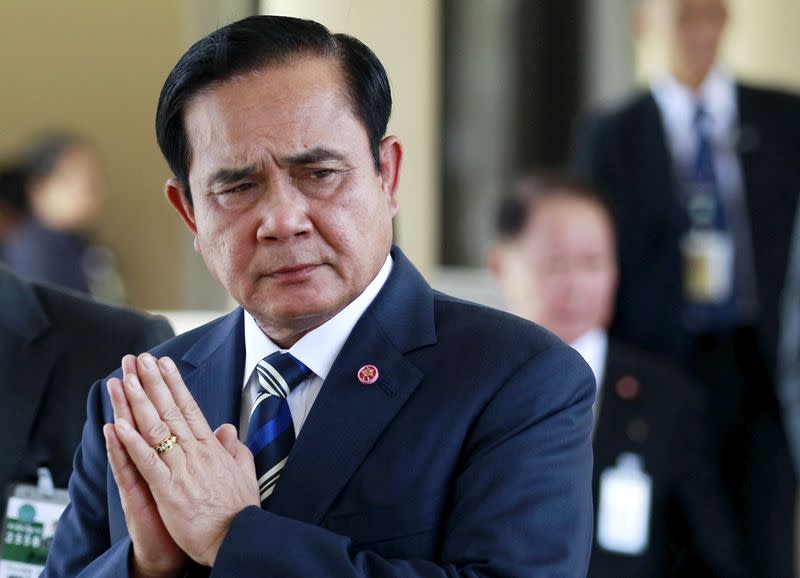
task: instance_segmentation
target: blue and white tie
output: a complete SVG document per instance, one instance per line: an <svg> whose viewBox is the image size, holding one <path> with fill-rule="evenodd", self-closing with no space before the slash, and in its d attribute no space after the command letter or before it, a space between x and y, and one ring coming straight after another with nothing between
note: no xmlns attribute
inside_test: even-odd
<svg viewBox="0 0 800 578"><path fill-rule="evenodd" d="M245 442L254 457L262 507L266 507L275 488L292 446L295 440L293 421L286 398L292 390L311 375L311 371L297 359L288 353L275 352L258 363L255 372L262 389L256 398L250 416L247 434Z"/></svg>

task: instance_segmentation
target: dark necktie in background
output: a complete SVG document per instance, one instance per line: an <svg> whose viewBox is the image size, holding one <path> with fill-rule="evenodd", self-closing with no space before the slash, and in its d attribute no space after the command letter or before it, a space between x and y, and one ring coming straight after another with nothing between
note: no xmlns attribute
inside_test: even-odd
<svg viewBox="0 0 800 578"><path fill-rule="evenodd" d="M251 411L245 443L253 453L262 507L266 507L277 483L295 439L294 425L286 398L292 390L310 376L312 372L291 354L275 352L258 363L255 371L262 390L258 395Z"/></svg>
<svg viewBox="0 0 800 578"><path fill-rule="evenodd" d="M689 227L683 240L685 303L684 315L687 328L696 331L715 331L730 329L734 322L734 247L725 207L714 164L714 152L710 129L711 119L701 104L695 110L693 125L696 142L696 152L692 163L682 171L683 188Z"/></svg>

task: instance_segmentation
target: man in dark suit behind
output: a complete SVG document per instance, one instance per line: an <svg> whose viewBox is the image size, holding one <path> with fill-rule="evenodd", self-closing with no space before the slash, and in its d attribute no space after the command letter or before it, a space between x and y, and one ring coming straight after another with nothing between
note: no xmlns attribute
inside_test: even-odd
<svg viewBox="0 0 800 578"><path fill-rule="evenodd" d="M734 496L738 516L747 533L747 547L761 576L792 576L793 529L796 483L775 390L781 297L785 283L791 235L800 191L800 98L739 83L715 63L727 16L727 4L721 0L646 0L641 9L660 9L670 39L670 71L620 108L587 124L576 147L576 169L606 197L614 214L620 249L620 284L612 334L655 353L670 356L711 388L714 418L720 428L725 483Z"/></svg>
<svg viewBox="0 0 800 578"><path fill-rule="evenodd" d="M279 576L283 578L584 576L591 544L591 410L595 380L576 352L530 322L434 292L391 240L402 148L396 137L384 136L391 108L388 78L376 56L360 42L310 21L259 15L231 24L198 41L179 61L165 82L157 113L157 138L176 177L167 182L167 196L194 235L207 266L242 308L139 357L126 357L121 371L93 387L87 425L70 484L71 506L60 521L44 576Z"/></svg>
<svg viewBox="0 0 800 578"><path fill-rule="evenodd" d="M738 545L738 531L720 482L713 430L707 423L703 392L678 370L605 334L612 312L617 276L615 241L611 215L598 196L560 175L522 177L501 204L497 226L498 240L490 252L490 264L511 310L552 330L581 353L594 372L598 383L593 446L595 458L593 485L596 509L595 539L588 577L593 578L657 578L663 576L746 576ZM618 497L612 485L633 466L635 477L651 480L645 498L636 509L637 483L628 482ZM613 527L616 522L639 528L629 533Z"/></svg>
<svg viewBox="0 0 800 578"><path fill-rule="evenodd" d="M0 460L0 483L4 489L11 482L36 482L38 467L49 467L56 485L65 487L71 473L74 453L79 443L86 416L86 400L90 384L118 365L122 356L131 351L143 352L174 335L166 320L146 316L123 309L99 304L62 291L24 281L0 265L0 389L0 427L3 431L3 451Z"/></svg>

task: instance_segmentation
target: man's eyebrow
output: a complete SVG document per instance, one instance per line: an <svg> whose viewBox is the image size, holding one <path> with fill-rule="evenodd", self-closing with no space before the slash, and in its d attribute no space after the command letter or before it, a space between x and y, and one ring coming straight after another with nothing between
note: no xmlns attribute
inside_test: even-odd
<svg viewBox="0 0 800 578"><path fill-rule="evenodd" d="M259 166L254 164L240 168L224 168L219 170L212 174L208 181L208 188L218 184L224 184L236 182L251 176L259 171Z"/></svg>
<svg viewBox="0 0 800 578"><path fill-rule="evenodd" d="M342 161L346 158L340 153L324 146L317 146L300 153L284 158L284 163L291 165L302 165L313 164L331 160L338 161Z"/></svg>

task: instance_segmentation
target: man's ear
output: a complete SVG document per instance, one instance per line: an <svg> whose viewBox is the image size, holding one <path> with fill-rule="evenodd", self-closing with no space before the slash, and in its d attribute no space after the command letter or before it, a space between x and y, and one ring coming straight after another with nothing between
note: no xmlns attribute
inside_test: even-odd
<svg viewBox="0 0 800 578"><path fill-rule="evenodd" d="M393 136L387 136L381 142L379 146L380 160L380 177L382 190L386 196L392 215L396 214L399 208L399 203L397 197L397 193L399 185L399 177L403 154L402 146L399 140Z"/></svg>
<svg viewBox="0 0 800 578"><path fill-rule="evenodd" d="M184 191L184 189L176 178L171 178L166 181L165 188L165 194L168 200L178 213L187 226L194 235L197 235L197 230L194 212L193 208L188 199L188 191Z"/></svg>

